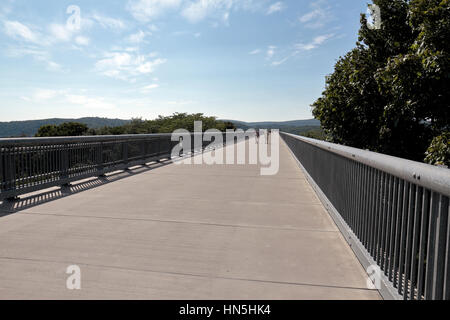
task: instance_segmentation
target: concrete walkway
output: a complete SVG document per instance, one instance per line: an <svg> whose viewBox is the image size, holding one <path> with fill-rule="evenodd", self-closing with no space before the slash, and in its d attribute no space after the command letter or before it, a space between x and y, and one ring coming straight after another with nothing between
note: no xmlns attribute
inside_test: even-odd
<svg viewBox="0 0 450 320"><path fill-rule="evenodd" d="M28 207L25 199L24 209L11 214L0 213L0 299L381 299L377 291L367 289L365 272L313 191L285 145L281 142L279 174L272 176L260 176L259 166L246 165L208 166L171 164L148 169L115 182L104 184L94 180L84 183L96 187L38 205ZM81 290L67 290L66 285L66 267L77 264L81 269ZM60 192L55 191L42 198L51 197ZM81 184L73 188L83 189Z"/></svg>

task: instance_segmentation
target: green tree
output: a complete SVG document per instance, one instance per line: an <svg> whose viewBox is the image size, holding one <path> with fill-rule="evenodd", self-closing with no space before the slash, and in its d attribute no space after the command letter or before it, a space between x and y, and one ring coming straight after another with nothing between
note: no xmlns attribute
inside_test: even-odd
<svg viewBox="0 0 450 320"><path fill-rule="evenodd" d="M135 118L130 122L124 125L115 127L105 127L98 129L90 129L88 134L93 135L111 135L134 134L170 133L178 129L185 129L191 132L194 132L194 121L202 121L202 131L214 128L224 132L227 129L235 129L234 123L218 121L215 117L207 117L200 113L195 114L179 113L175 113L170 116L160 116L153 120L143 120L140 118Z"/></svg>
<svg viewBox="0 0 450 320"><path fill-rule="evenodd" d="M87 133L89 128L85 124L74 122L67 122L61 124L57 126L53 125L47 125L41 126L36 134L36 137L40 137L63 136L81 136Z"/></svg>
<svg viewBox="0 0 450 320"><path fill-rule="evenodd" d="M325 90L322 97L313 104L313 114L320 120L325 131L335 142L420 161L424 160L424 155L433 138L449 130L450 100L448 86L450 75L449 51L450 27L450 11L449 0L373 0L381 9L381 29L368 28L366 17L362 15L357 47L340 59L336 64L334 73L327 77Z"/></svg>
<svg viewBox="0 0 450 320"><path fill-rule="evenodd" d="M430 164L446 166L450 168L450 132L446 132L439 136L434 138L431 144L427 150L426 155L425 161Z"/></svg>
<svg viewBox="0 0 450 320"><path fill-rule="evenodd" d="M53 125L44 125L40 127L35 135L37 137L48 137L57 136L57 126Z"/></svg>

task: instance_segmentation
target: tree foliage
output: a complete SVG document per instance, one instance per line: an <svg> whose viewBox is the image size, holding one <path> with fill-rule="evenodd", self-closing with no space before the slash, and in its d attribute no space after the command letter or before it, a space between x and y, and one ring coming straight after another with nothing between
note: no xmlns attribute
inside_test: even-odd
<svg viewBox="0 0 450 320"><path fill-rule="evenodd" d="M143 120L139 118L132 119L132 121L122 126L112 127L104 127L100 129L93 129L89 131L89 134L94 135L109 135L132 134L168 133L171 133L178 129L185 129L192 132L194 131L194 121L202 121L202 130L205 131L209 129L217 129L224 132L227 129L234 129L235 127L232 123L228 122L219 121L214 117L209 117L205 116L201 113L194 114L180 113L175 113L170 116L160 116L156 119L152 120Z"/></svg>
<svg viewBox="0 0 450 320"><path fill-rule="evenodd" d="M450 132L446 132L439 136L434 138L431 144L426 153L425 161L430 164L437 165L445 166L450 168Z"/></svg>
<svg viewBox="0 0 450 320"><path fill-rule="evenodd" d="M143 120L140 118L135 118L123 125L117 126L105 126L99 129L93 128L89 128L83 124L75 122L69 122L58 125L44 125L40 127L35 137L66 136L99 135L141 134L162 133L171 133L177 129L185 129L191 132L194 132L194 121L202 121L202 131L210 129L217 129L221 131L228 129L235 129L235 125L230 122L219 121L214 117L207 117L200 113L194 114L180 113L176 113L168 117L160 116L156 119L152 120Z"/></svg>
<svg viewBox="0 0 450 320"><path fill-rule="evenodd" d="M84 124L76 122L68 122L58 125L45 125L41 126L36 134L36 137L41 137L62 136L81 136L87 133L89 128Z"/></svg>
<svg viewBox="0 0 450 320"><path fill-rule="evenodd" d="M320 120L325 131L334 142L415 160L422 161L426 150L434 138L449 130L450 122L450 98L449 94L450 72L450 9L449 0L373 0L374 4L379 6L381 13L381 29L368 28L366 16L362 15L358 41L354 49L338 60L333 73L326 78L326 87L322 96L313 105L313 115Z"/></svg>

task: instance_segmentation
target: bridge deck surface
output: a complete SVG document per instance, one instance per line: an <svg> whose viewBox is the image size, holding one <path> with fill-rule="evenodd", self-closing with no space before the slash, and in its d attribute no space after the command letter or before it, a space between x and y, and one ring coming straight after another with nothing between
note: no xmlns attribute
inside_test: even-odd
<svg viewBox="0 0 450 320"><path fill-rule="evenodd" d="M0 299L246 299L380 299L378 291L366 289L366 277L363 269L310 186L285 145L280 143L280 172L273 176L261 176L258 165L158 165L123 174L125 178L110 183L106 182L117 178L113 175L103 180L86 181L72 188L72 194L62 197L59 190L50 191L43 196L30 196L15 204L16 212L10 214L11 206L2 205L0 216ZM81 290L66 290L66 267L77 264L81 269Z"/></svg>

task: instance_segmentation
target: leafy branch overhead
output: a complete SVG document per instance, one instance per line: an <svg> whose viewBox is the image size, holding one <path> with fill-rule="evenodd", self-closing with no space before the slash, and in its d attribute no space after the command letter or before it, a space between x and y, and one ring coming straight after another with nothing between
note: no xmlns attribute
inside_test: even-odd
<svg viewBox="0 0 450 320"><path fill-rule="evenodd" d="M314 116L320 120L325 131L335 142L423 162L427 148L428 152L426 160L432 163L430 152L441 152L434 147L430 149L430 145L435 137L446 136L450 130L450 0L373 0L374 4L379 6L381 14L381 29L368 28L366 15L362 15L358 41L354 49L339 59L332 74L327 77L325 92L312 106ZM448 163L448 158L441 161Z"/></svg>

